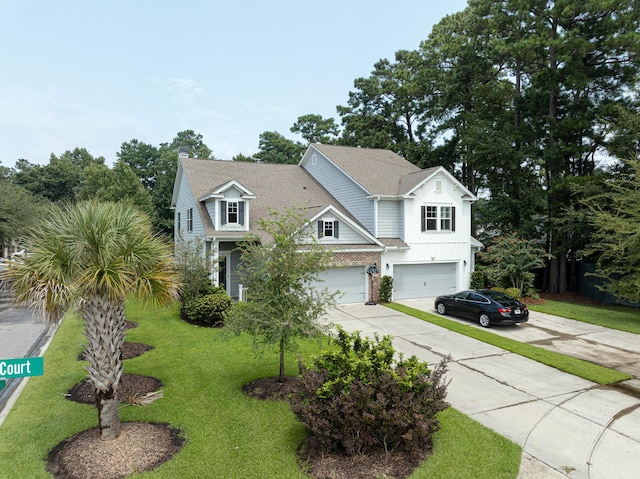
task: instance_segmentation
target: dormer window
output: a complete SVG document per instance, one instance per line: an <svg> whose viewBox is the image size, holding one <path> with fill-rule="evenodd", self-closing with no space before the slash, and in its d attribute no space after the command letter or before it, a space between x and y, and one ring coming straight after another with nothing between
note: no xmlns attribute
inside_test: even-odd
<svg viewBox="0 0 640 479"><path fill-rule="evenodd" d="M238 202L233 202L231 201L227 203L227 223L231 223L233 224L238 223Z"/></svg>
<svg viewBox="0 0 640 479"><path fill-rule="evenodd" d="M244 225L244 201L221 201L221 224L224 226L240 226Z"/></svg>
<svg viewBox="0 0 640 479"><path fill-rule="evenodd" d="M331 238L338 239L338 221L334 220L318 220L318 238Z"/></svg>

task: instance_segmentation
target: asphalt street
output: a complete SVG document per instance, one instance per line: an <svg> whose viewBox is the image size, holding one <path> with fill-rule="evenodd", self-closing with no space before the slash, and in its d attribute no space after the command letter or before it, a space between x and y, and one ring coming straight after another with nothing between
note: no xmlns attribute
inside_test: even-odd
<svg viewBox="0 0 640 479"><path fill-rule="evenodd" d="M39 320L28 310L20 308L10 308L0 311L0 359L9 359L41 356L55 331L56 327ZM6 385L0 392L0 426L1 426L13 403L28 380L28 378L14 378L6 381Z"/></svg>

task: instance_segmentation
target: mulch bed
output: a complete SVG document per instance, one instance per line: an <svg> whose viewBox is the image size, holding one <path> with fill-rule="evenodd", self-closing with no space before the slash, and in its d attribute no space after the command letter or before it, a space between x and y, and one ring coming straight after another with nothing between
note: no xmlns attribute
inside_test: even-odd
<svg viewBox="0 0 640 479"><path fill-rule="evenodd" d="M121 358L124 360L129 359L140 356L146 352L154 349L154 346L147 345L142 343L129 342L125 342L123 345ZM86 351L83 351L78 357L79 360L86 360Z"/></svg>
<svg viewBox="0 0 640 479"><path fill-rule="evenodd" d="M540 293L540 297L542 300L546 299L550 300L580 304L598 305L602 305L602 303L592 300L586 297L581 294L573 292L567 292L562 294L558 293Z"/></svg>
<svg viewBox="0 0 640 479"><path fill-rule="evenodd" d="M152 469L172 458L182 447L185 441L181 436L181 431L166 424L157 424L134 422L121 424L122 432L118 439L111 441L100 440L99 428L90 429L75 435L59 443L48 455L47 469L57 479L120 479L132 474ZM122 402L128 402L127 398L138 396L157 391L162 387L161 381L153 377L134 374L123 374L118 387L118 395ZM76 402L95 404L95 395L91 383L86 380L78 384L68 392L67 398Z"/></svg>
<svg viewBox="0 0 640 479"><path fill-rule="evenodd" d="M122 432L119 438L111 441L100 440L100 433L98 428L91 429L75 435L59 443L48 455L47 469L57 479L121 479L131 474L150 470L168 461L183 447L184 441L180 431L165 424L133 423L121 423Z"/></svg>
<svg viewBox="0 0 640 479"><path fill-rule="evenodd" d="M117 391L120 402L130 402L126 399L137 396L140 396L157 391L162 388L162 382L155 377L124 373L122 376ZM69 400L80 403L87 404L95 404L96 400L93 387L89 380L84 380L69 390L66 396Z"/></svg>
<svg viewBox="0 0 640 479"><path fill-rule="evenodd" d="M430 455L430 450L421 451L419 454L395 451L387 453L383 451L353 456L337 453L328 453L318 454L304 447L299 454L299 460L302 468L315 479L369 479L373 478L392 479L405 479ZM295 391L295 377L285 377L283 383L279 382L277 377L270 377L255 380L245 385L242 390L246 395L264 400L283 400Z"/></svg>

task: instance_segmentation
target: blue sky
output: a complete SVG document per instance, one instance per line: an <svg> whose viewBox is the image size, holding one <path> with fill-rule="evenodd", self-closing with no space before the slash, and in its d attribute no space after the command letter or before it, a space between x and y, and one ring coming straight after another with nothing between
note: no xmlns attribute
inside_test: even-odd
<svg viewBox="0 0 640 479"><path fill-rule="evenodd" d="M401 2L370 0L279 1L129 0L96 1L84 0L0 0L0 165L12 167L19 158L45 165L51 155L82 146L95 156L102 156L112 165L121 144L134 138L155 145L172 140L176 133L189 128L201 134L217 158L228 159L239 153L250 155L258 151L259 134L265 131L277 131L291 139L302 140L288 131L299 116L312 113L339 120L335 106L346 105L355 78L369 76L377 59L393 59L396 50L417 48L441 17L466 8L466 0L412 0Z"/></svg>

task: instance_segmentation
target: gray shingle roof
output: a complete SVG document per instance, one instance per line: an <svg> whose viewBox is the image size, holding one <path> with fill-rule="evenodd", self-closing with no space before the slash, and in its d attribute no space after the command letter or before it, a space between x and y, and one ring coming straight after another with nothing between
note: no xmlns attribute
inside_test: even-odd
<svg viewBox="0 0 640 479"><path fill-rule="evenodd" d="M257 232L257 220L268 216L270 210L284 211L289 208L296 207L304 208L306 217L312 217L331 204L351 219L355 220L317 181L298 165L288 165L181 158L180 162L195 199L201 199L233 179L256 195L255 199L250 200L250 231ZM215 231L203 202L198 202L198 209L205 222L205 233L210 236L237 236L239 233Z"/></svg>
<svg viewBox="0 0 640 479"><path fill-rule="evenodd" d="M333 162L372 195L402 195L407 193L434 172L436 168L431 168L423 170L390 150L375 149L318 144L311 145L329 158Z"/></svg>

